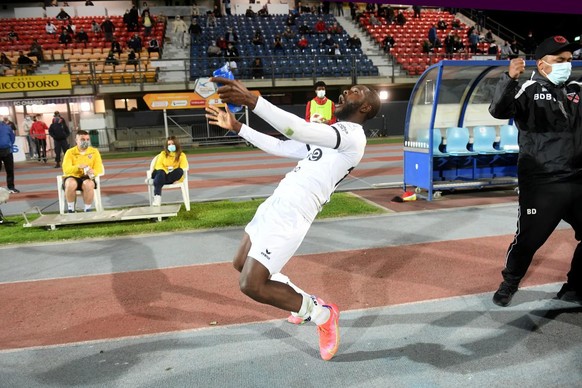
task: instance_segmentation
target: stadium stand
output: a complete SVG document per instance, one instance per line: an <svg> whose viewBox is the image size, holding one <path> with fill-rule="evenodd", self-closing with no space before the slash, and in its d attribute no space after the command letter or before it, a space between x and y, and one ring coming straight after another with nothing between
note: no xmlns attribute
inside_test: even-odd
<svg viewBox="0 0 582 388"><path fill-rule="evenodd" d="M114 35L121 45L124 51L119 58L119 66L109 66L105 64L105 58L108 54L111 43L105 40L103 33L94 33L91 29L91 24L94 19L100 25L104 19L103 15L95 17L76 17L70 18L78 31L83 28L89 37L89 41L85 43L74 42L69 44L58 43L58 34L47 34L45 28L48 18L4 19L0 27L0 36L5 36L13 28L18 34L19 38L16 42L0 41L0 52L4 52L14 65L18 57L18 51L28 52L34 39L42 46L43 54L42 60L46 62L65 62L60 72L71 74L73 85L145 82L156 82L159 70L151 64L151 60L159 57L158 53L148 54L147 49L143 49L136 65L126 65L128 52L127 42L135 32L129 31L123 21L121 16L111 16L110 20L115 24L115 31ZM150 36L145 36L142 29L140 35L145 47L150 38L155 37L162 48L165 36L166 24L164 20L155 25ZM5 71L5 75L21 75L25 73L17 66ZM53 20L59 32L64 23L57 20Z"/></svg>
<svg viewBox="0 0 582 388"><path fill-rule="evenodd" d="M421 18L413 18L413 10L403 10L406 22L403 26L396 23L389 23L385 17L374 14L380 25L370 23L371 12L363 13L359 19L360 28L365 32L381 47L383 40L387 35L391 35L396 43L391 49L389 55L411 76L420 75L431 65L444 59L463 60L472 58L473 53L468 52L469 42L467 31L471 28L457 19L459 26L456 30L452 26L455 16L445 11L434 9L424 9ZM437 36L441 43L441 47L434 47L427 53L423 52L423 44L428 38L428 32L432 25L437 25L440 20L446 22L446 29L437 30ZM445 38L450 33L458 35L464 49L454 53L447 54L444 46ZM479 52L486 53L490 43L481 42L477 45Z"/></svg>
<svg viewBox="0 0 582 388"><path fill-rule="evenodd" d="M290 27L296 36L292 39L282 38L284 49L275 51L272 46L276 35L284 33L286 26L286 15L278 15L250 18L240 15L225 16L217 19L216 27L207 27L199 43L192 43L190 54L191 61L190 74L191 79L210 76L213 70L223 65L225 60L221 57L207 57L208 45L226 33L228 27L232 28L239 38L237 45L240 56L237 62L238 78L252 78L251 65L255 58L262 58L265 74L272 75L277 78L328 77L349 77L354 63L359 76L378 76L378 69L360 48L349 48L346 43L349 37L345 31L331 35L339 47L340 55L328 55L328 50L321 45L327 34L306 34L309 44L307 48L301 49L296 46L300 35L298 27L306 22L311 29L321 16L328 28L338 21L333 15L302 14L296 19L296 23ZM265 43L261 45L256 45L251 42L256 31L260 31ZM199 21L200 25L206 25L206 17L204 14Z"/></svg>

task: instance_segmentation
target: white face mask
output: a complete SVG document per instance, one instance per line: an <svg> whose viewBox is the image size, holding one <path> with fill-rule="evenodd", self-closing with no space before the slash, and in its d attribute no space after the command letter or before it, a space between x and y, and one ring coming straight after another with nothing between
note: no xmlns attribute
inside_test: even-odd
<svg viewBox="0 0 582 388"><path fill-rule="evenodd" d="M316 94L318 98L324 98L326 93L325 90L319 90L315 92L317 93Z"/></svg>
<svg viewBox="0 0 582 388"><path fill-rule="evenodd" d="M556 85L560 85L567 81L571 74L571 70L572 66L571 62L567 62L561 63L550 64L542 60L545 64L551 66L553 70L549 74L543 73L552 83Z"/></svg>

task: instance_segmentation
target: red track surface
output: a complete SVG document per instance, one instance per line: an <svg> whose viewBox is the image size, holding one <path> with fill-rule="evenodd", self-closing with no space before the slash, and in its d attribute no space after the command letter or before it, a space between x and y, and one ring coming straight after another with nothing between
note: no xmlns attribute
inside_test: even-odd
<svg viewBox="0 0 582 388"><path fill-rule="evenodd" d="M58 279L0 284L0 349L20 348L208 327L213 322L222 325L252 322L284 317L285 313L274 308L258 304L241 294L238 288L237 274L228 262L166 269ZM337 304L344 310L382 306L492 291L499 285L505 250L513 236L502 236L384 248L298 256L290 262L285 271L299 286ZM575 243L570 230L556 232L538 253L523 286L564 281Z"/></svg>

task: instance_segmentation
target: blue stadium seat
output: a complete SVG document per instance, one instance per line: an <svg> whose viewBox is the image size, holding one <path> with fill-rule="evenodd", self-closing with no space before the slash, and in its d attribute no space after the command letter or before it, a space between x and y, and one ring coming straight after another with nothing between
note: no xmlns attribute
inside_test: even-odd
<svg viewBox="0 0 582 388"><path fill-rule="evenodd" d="M473 127L473 136L474 140L473 147L473 151L478 153L482 155L489 155L502 154L505 152L502 150L498 150L494 148L494 144L496 136L496 131L494 127L488 126Z"/></svg>
<svg viewBox="0 0 582 388"><path fill-rule="evenodd" d="M515 153L519 152L518 137L518 129L513 125L503 125L500 129L500 148L507 153Z"/></svg>
<svg viewBox="0 0 582 388"><path fill-rule="evenodd" d="M466 156L477 155L477 153L468 150L467 146L469 142L469 132L467 128L461 127L451 127L446 129L446 153L452 156Z"/></svg>

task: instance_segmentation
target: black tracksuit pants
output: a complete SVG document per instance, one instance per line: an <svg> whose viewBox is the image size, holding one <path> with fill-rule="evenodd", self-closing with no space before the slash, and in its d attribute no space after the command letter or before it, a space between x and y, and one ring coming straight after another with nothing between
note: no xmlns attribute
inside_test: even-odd
<svg viewBox="0 0 582 388"><path fill-rule="evenodd" d="M525 275L535 253L544 243L562 220L570 224L575 232L575 238L579 242L574 252L570 270L567 276L569 285L578 291L582 291L582 235L582 181L578 182L562 182L545 184L525 185L520 185L517 230L513 241L510 245L506 257L506 265L502 273L504 280L509 283L517 286Z"/></svg>

